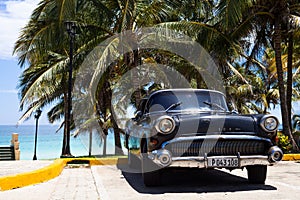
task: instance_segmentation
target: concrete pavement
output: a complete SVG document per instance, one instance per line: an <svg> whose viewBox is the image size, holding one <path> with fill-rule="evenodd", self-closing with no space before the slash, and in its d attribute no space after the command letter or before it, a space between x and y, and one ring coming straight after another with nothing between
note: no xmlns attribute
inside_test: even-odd
<svg viewBox="0 0 300 200"><path fill-rule="evenodd" d="M61 175L57 177L46 182L34 185L24 187L16 189L0 192L0 199L13 200L68 200L96 200L100 199L99 195L92 172L91 168L82 167L80 168L66 168L62 171Z"/></svg>
<svg viewBox="0 0 300 200"><path fill-rule="evenodd" d="M0 192L0 199L15 200L97 200L117 200L121 199L126 200L147 199L156 200L164 200L219 199L227 199L234 200L247 199L245 200L270 199L286 199L288 200L299 199L298 194L300 190L300 162L291 161L289 162L282 162L275 166L268 168L268 177L265 185L258 184L258 185L248 183L246 170L234 170L230 172L226 170L179 170L174 172L168 172L163 175L163 186L148 188L143 185L140 173L133 173L127 172L126 166L117 167L116 165L97 166L74 168L65 168L61 175L49 181L42 183L17 189Z"/></svg>
<svg viewBox="0 0 300 200"><path fill-rule="evenodd" d="M289 162L280 162L278 165L268 168L268 175L266 185L254 185L248 184L247 179L246 170L236 170L230 172L223 170L176 171L176 176L172 173L166 173L163 177L164 181L164 185L159 187L151 188L144 187L140 173L129 173L126 165L107 165L103 166L95 165L69 165L63 169L60 175L46 182L24 187L0 192L0 200L63 200L82 200L86 199L91 200L145 199L166 199L164 200L173 199L204 199L208 198L217 199L267 199L298 199L297 195L300 190L300 162L291 161ZM2 175L23 173L24 171L40 169L54 162L52 161L10 161L8 162L0 162L0 171Z"/></svg>
<svg viewBox="0 0 300 200"><path fill-rule="evenodd" d="M0 164L0 177L5 176L18 174L32 171L43 168L53 163L53 161L49 161L47 160L43 161L37 160L33 161L27 160L19 160L15 161L1 161Z"/></svg>
<svg viewBox="0 0 300 200"><path fill-rule="evenodd" d="M60 175L63 170L66 166L70 166L70 164L79 163L84 164L89 166L98 165L114 165L120 161L127 162L127 159L114 157L108 158L71 158L57 159L47 164L47 162L29 161L15 161L7 162L3 164L4 168L0 164L0 170L4 176L0 176L0 191L3 191L22 187L35 184L44 182L52 179Z"/></svg>
<svg viewBox="0 0 300 200"><path fill-rule="evenodd" d="M268 167L268 172L267 179L265 184L249 184L247 177L247 169L242 170L238 169L231 172L225 169L219 170L180 169L168 170L162 174L162 181L163 185L158 187L144 187L141 174L127 172L126 166L123 168L100 166L94 167L95 174L99 174L97 181L102 183L102 187L98 187L101 200L133 200L137 199L150 200L184 200L205 199L222 200L226 199L235 200L256 200L260 199L269 200L298 200L300 188L300 162L290 161L283 161L277 165Z"/></svg>
<svg viewBox="0 0 300 200"><path fill-rule="evenodd" d="M68 159L60 159L52 161L0 161L0 200L4 199L9 200L36 200L34 199L43 200L59 200L57 199L66 200L70 199L87 200L96 200L100 199L97 187L99 184L95 181L99 178L94 178L93 170L92 169L95 165L99 166L103 165L112 166L116 164L120 160L124 161L126 159L110 158L103 158L99 159L87 158L72 158ZM74 163L73 161L86 164L70 164L70 162ZM55 173L59 173L53 178L52 178ZM18 184L13 184L15 180ZM13 186L5 187L8 185L15 185ZM97 173L95 176L100 177ZM14 189L6 189L8 188L16 188Z"/></svg>

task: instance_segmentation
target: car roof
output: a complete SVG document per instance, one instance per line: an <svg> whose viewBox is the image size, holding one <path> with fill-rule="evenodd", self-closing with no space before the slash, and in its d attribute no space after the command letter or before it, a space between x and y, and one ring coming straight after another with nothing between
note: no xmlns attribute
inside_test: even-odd
<svg viewBox="0 0 300 200"><path fill-rule="evenodd" d="M218 93L224 96L225 96L224 93L221 92L216 90L206 89L201 89L185 88L178 88L174 89L164 89L155 91L150 94L147 98L148 99L152 96L158 93L167 92L174 92L172 91L177 92L209 92Z"/></svg>

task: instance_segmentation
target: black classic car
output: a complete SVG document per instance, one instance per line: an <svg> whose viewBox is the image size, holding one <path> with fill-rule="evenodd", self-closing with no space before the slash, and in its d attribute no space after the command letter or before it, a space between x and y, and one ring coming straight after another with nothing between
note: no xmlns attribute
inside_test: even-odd
<svg viewBox="0 0 300 200"><path fill-rule="evenodd" d="M127 122L125 132L125 145L129 150L128 158L129 165L133 165L136 155L141 161L141 168L145 186L154 186L160 184L160 176L164 169L169 167L206 168L225 168L230 170L246 167L248 174L248 179L250 183L257 183L261 184L265 182L267 170L267 166L274 164L282 159L283 155L281 149L274 145L274 140L277 132L278 122L276 116L259 114L247 115L240 115L233 111L229 111L224 93L212 90L196 89L168 89L155 91L141 101L136 112L135 117Z"/></svg>

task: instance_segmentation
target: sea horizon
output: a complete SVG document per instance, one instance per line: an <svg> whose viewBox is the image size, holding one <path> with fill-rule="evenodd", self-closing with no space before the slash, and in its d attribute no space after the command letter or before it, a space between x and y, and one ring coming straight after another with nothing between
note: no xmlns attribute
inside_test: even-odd
<svg viewBox="0 0 300 200"><path fill-rule="evenodd" d="M62 150L63 130L56 131L60 127L57 125L39 125L38 128L37 142L37 146L36 155L38 160L50 160L60 158ZM36 125L0 125L0 146L7 146L11 145L12 133L18 133L19 137L20 147L20 160L32 160L34 153L35 126ZM76 157L89 155L89 134L84 133L75 138L71 135L70 144L71 154ZM98 133L93 132L92 147L92 155L102 155L103 149L103 142L100 137ZM107 154L114 154L114 147L113 149L114 140L113 133L110 132L107 138Z"/></svg>

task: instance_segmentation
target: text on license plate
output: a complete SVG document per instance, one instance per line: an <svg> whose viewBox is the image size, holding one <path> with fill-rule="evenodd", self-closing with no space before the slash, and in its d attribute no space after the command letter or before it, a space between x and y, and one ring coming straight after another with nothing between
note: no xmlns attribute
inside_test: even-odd
<svg viewBox="0 0 300 200"><path fill-rule="evenodd" d="M238 158L208 158L208 167L238 167L239 165L239 163Z"/></svg>

